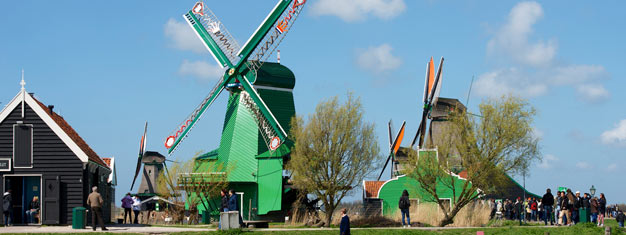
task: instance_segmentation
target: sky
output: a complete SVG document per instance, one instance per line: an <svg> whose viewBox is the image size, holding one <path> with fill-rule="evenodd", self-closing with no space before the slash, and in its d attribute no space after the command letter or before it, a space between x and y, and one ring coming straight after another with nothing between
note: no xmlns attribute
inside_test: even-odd
<svg viewBox="0 0 626 235"><path fill-rule="evenodd" d="M305 116L313 112L316 104L333 96L345 98L348 91L361 98L367 122L374 123L382 154L387 155L387 123L391 118L398 128L404 119L407 123L407 137L402 145L406 147L416 131L421 114L423 85L426 64L430 58L445 58L441 96L460 99L474 113L481 101L507 94L525 97L538 112L534 122L534 134L539 138L543 160L533 163L524 185L532 192L543 195L546 188L568 187L585 193L593 185L607 196L609 203L626 202L626 188L620 174L626 170L626 110L619 100L625 100L626 33L623 1L586 2L582 1L500 1L316 0L308 0L303 12L280 45L282 63L296 74L294 97L297 114ZM19 92L21 68L25 70L26 89L47 105L55 105L55 111L59 112L100 156L116 158L118 183L117 192L118 200L130 188L144 123L148 122L147 149L165 153L164 140L203 99L223 72L184 21L182 15L194 5L195 1L0 1L0 107L5 105ZM275 5L276 0L205 1L240 44L245 42ZM192 158L195 153L218 148L227 98L224 92L215 102L169 160L182 161ZM356 190L347 200L359 200L361 193ZM525 179L516 176L521 184Z"/></svg>

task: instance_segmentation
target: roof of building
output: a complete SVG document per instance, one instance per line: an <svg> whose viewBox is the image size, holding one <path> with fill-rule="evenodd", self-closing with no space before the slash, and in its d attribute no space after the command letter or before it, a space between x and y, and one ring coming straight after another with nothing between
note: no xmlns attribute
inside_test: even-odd
<svg viewBox="0 0 626 235"><path fill-rule="evenodd" d="M378 197L378 193L380 189L382 186L386 181L364 181L364 185L365 197L368 198L376 198Z"/></svg>
<svg viewBox="0 0 626 235"><path fill-rule="evenodd" d="M110 169L108 164L103 161L97 154L78 134L67 122L64 118L48 108L41 102L37 99L35 97L31 96L41 107L59 126L78 146L89 158L89 160L97 164Z"/></svg>
<svg viewBox="0 0 626 235"><path fill-rule="evenodd" d="M106 163L107 167L108 165L110 169L112 167L111 164L111 158L102 158L103 162Z"/></svg>

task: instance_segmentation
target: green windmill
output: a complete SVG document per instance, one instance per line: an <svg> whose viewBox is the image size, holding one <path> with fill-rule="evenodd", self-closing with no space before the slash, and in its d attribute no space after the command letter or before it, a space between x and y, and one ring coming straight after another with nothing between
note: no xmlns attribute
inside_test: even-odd
<svg viewBox="0 0 626 235"><path fill-rule="evenodd" d="M302 10L306 0L280 0L247 42L241 47L212 12L201 2L196 3L192 9L183 16L216 60L225 70L224 75L197 108L166 138L165 145L169 154L176 150L197 122L223 90L229 91L229 98L219 148L204 154L196 158L194 174L220 173L211 167L213 163L224 164L228 170L227 179L229 186L237 192L242 215L244 219L283 218L281 214L293 194L286 185L287 180L283 178L284 161L288 159L292 144L288 139L291 118L295 115L295 110L292 91L295 85L295 76L288 68L277 63L265 62L285 36ZM218 203L200 206L199 210L217 211Z"/></svg>

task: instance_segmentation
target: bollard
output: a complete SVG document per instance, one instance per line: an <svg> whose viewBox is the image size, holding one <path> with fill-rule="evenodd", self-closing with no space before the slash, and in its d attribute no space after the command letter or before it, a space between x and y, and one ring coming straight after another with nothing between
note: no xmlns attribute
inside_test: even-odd
<svg viewBox="0 0 626 235"><path fill-rule="evenodd" d="M606 228L605 226L605 235L611 235L611 227L607 226Z"/></svg>

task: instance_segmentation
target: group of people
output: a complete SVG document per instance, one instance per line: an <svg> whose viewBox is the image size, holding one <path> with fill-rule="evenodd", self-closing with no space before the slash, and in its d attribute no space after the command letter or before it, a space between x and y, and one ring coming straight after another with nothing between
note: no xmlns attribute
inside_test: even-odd
<svg viewBox="0 0 626 235"><path fill-rule="evenodd" d="M497 214L502 214L506 219L515 220L519 220L521 226L523 220L528 221L544 221L545 226L549 223L552 225L572 225L580 222L580 217L584 210L589 215L591 222L595 223L599 226L604 226L604 218L607 211L606 196L602 192L598 199L585 192L582 197L579 191L573 192L569 189L557 192L555 197L548 188L542 198L529 198L522 201L519 196L515 202L508 199L503 202L494 203L496 202L491 198L492 211L491 212L492 219ZM621 211L617 210L616 215L616 219L621 213L621 218L620 226L623 227L623 221L625 217Z"/></svg>
<svg viewBox="0 0 626 235"><path fill-rule="evenodd" d="M132 198L130 193L127 193L125 197L121 199L122 205L123 210L124 208L124 221L123 223L129 224L131 223L138 224L138 219L141 208L141 202L137 196L132 196ZM132 215L131 210L133 211L135 216L133 221L132 219Z"/></svg>
<svg viewBox="0 0 626 235"><path fill-rule="evenodd" d="M2 207L4 218L4 225L9 226L13 224L13 205L12 190L10 189L3 194ZM26 223L38 223L38 217L40 210L40 204L38 196L33 196L33 198L24 212L26 216Z"/></svg>
<svg viewBox="0 0 626 235"><path fill-rule="evenodd" d="M234 191L233 189L229 190L228 193L225 189L221 191L221 199L220 212L224 212L235 211L241 212L240 211L237 204L237 196ZM240 212L239 215L239 222L240 226L243 226L243 222L242 217ZM221 229L221 221L219 225Z"/></svg>

